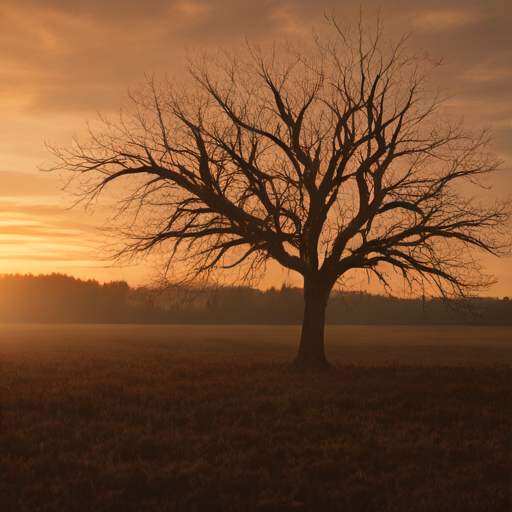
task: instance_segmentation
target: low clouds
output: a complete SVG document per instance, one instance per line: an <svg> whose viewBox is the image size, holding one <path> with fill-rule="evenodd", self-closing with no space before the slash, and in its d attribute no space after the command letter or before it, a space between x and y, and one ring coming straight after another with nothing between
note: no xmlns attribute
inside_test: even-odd
<svg viewBox="0 0 512 512"><path fill-rule="evenodd" d="M29 195L21 195L15 190L12 196L3 195L9 190L2 187L0 198L0 273L19 272L27 272L27 267L34 272L39 271L41 262L52 262L94 261L95 231L94 224L85 221L91 220L78 211L68 211L58 204L63 202L59 196ZM36 192L39 180L26 179L22 187L28 192ZM1 183L9 183L5 176L14 175L15 179L10 181L10 186L14 186L21 173L12 173L0 172Z"/></svg>

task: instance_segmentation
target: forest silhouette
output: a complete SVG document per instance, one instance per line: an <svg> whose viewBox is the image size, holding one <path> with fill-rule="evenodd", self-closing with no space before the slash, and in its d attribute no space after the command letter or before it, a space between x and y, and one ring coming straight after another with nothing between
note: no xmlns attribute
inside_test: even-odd
<svg viewBox="0 0 512 512"><path fill-rule="evenodd" d="M301 325L304 305L302 289L284 285L280 289L272 288L265 291L247 287L229 287L194 290L176 287L164 291L148 287L131 287L124 281L114 281L102 284L95 280L82 280L63 274L54 273L47 275L34 275L6 274L0 276L0 323L87 323L228 324ZM402 298L378 295L355 291L332 293L327 309L326 324L337 325L450 325L464 324L468 322L447 308L441 299ZM476 313L469 323L484 325L512 325L512 301L507 297L501 298L475 298L472 303Z"/></svg>

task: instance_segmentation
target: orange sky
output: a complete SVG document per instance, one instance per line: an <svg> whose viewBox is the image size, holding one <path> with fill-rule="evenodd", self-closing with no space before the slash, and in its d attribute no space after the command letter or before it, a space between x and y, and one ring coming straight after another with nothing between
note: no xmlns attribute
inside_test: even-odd
<svg viewBox="0 0 512 512"><path fill-rule="evenodd" d="M84 132L86 119L94 121L98 112L108 115L117 112L127 87L136 87L146 71L180 76L184 47L210 48L220 44L243 44L245 37L258 42L270 41L280 34L309 33L313 24L321 27L324 7L329 13L334 6L338 16L353 15L355 11L347 2L326 2L322 5L316 0L243 0L194 1L182 0L0 0L0 273L37 273L58 272L100 280L123 279L134 285L148 281L151 271L143 264L125 268L112 268L95 254L98 227L108 215L108 210L89 215L78 209L69 210L70 200L59 189L59 176L38 171L37 166L53 163L44 145L45 139L63 146L68 144L73 134ZM512 195L512 5L509 0L487 1L458 0L432 1L361 1L365 14L372 15L380 4L387 35L395 38L411 31L409 46L445 56L445 63L435 77L440 86L462 90L452 103L456 112L465 116L469 124L493 126L495 134L495 151L504 162L492 180L493 189L488 193L501 197ZM500 296L512 294L512 260L487 257L483 260L487 270L499 280L488 294ZM300 279L272 267L263 287L283 282L300 285Z"/></svg>

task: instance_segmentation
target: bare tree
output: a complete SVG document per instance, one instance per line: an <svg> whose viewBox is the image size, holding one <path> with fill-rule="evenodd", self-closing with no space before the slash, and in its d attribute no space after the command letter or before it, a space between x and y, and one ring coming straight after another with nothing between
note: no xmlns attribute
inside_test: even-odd
<svg viewBox="0 0 512 512"><path fill-rule="evenodd" d="M267 47L249 44L244 51L189 56L188 82L149 78L143 87L129 95L129 103L115 123L103 119L103 129L91 130L88 142L76 141L69 149L53 149L60 170L69 171L77 193L90 202L114 182L122 182L115 224L124 239L117 257L160 250L164 271L174 277L185 268L186 279L215 276L220 269L240 279L260 274L268 258L303 276L305 305L301 339L295 365L300 368L327 368L324 346L325 309L332 287L352 269L363 269L386 284L393 269L413 288L452 299L463 298L489 285L491 279L482 275L472 249L480 249L497 254L507 248L503 240L508 214L508 203L472 198L458 182L477 185L500 164L490 149L490 132L467 130L461 121L449 115L444 105L450 94L430 87L430 75L439 63L424 53L409 53L404 39L395 44L384 40L379 22L369 28L364 21L345 27L330 18L327 36L314 33L310 39L286 41Z"/></svg>

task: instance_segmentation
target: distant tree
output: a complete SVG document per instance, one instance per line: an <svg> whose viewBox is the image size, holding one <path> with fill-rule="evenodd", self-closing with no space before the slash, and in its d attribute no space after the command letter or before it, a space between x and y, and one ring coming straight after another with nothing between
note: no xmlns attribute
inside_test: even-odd
<svg viewBox="0 0 512 512"><path fill-rule="evenodd" d="M12 274L0 275L0 322L77 323L94 323L134 321L134 314L138 311L126 303L126 296L131 290L125 281L110 282L102 285L94 280L83 281L65 274L53 273L46 275L29 275Z"/></svg>
<svg viewBox="0 0 512 512"><path fill-rule="evenodd" d="M139 90L129 93L129 105L122 109L117 123L105 119L103 128L91 129L88 142L75 141L68 149L53 148L59 170L69 171L75 192L82 200L92 201L114 182L122 184L114 222L123 242L115 257L122 258L159 250L165 274L185 282L216 277L219 270L227 271L232 281L260 276L269 258L303 276L305 305L300 346L294 364L301 369L328 368L324 350L324 326L326 303L335 284L351 270L362 269L391 286L390 271L395 270L410 286L451 299L462 299L490 284L490 278L482 275L473 253L474 248L497 254L507 248L502 237L509 211L508 202L491 202L468 196L457 184L483 185L482 178L495 170L499 163L490 148L491 135L487 129L475 133L445 111L444 104L451 94L429 87L430 76L439 63L424 53L408 53L404 38L396 43L385 41L379 22L370 26L362 19L351 26L329 18L327 29L306 40L289 40L267 47L248 43L246 50L189 56L189 80L182 83L165 78L159 82L150 76Z"/></svg>

